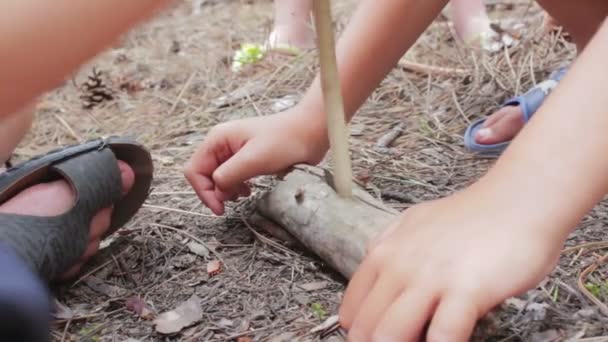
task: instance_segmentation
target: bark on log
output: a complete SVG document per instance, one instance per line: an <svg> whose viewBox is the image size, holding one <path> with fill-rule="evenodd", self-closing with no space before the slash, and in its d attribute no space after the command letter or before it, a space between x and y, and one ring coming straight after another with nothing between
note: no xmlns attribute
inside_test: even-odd
<svg viewBox="0 0 608 342"><path fill-rule="evenodd" d="M388 225L398 212L386 206L359 187L353 188L353 197L349 199L341 198L326 181L326 176L321 169L305 166L299 166L289 174L257 202L258 209L261 214L284 228L299 241L346 278L350 279L365 255L367 242Z"/></svg>

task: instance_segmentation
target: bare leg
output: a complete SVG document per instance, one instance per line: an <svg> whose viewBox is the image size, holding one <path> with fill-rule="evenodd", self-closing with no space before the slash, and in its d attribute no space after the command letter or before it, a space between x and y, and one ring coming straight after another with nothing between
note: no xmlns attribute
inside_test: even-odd
<svg viewBox="0 0 608 342"><path fill-rule="evenodd" d="M285 46L285 45L302 49L309 49L315 47L315 37L311 21L312 9L312 0L274 0L274 28L268 39L270 46Z"/></svg>
<svg viewBox="0 0 608 342"><path fill-rule="evenodd" d="M0 117L14 113L37 97L61 83L62 79L89 59L95 56L129 29L146 19L171 0L144 0L140 1L102 0L79 1L59 0L53 2L30 0L6 0L0 2L0 96Z"/></svg>
<svg viewBox="0 0 608 342"><path fill-rule="evenodd" d="M560 23L573 38L578 50L582 51L595 33L608 13L608 2L600 0L588 0L578 1L575 6L568 2L544 0L540 0L539 3L543 6L550 16ZM480 129L475 137L476 143L487 144L492 144L510 140L520 131L524 124L521 108L518 106L508 106L502 108L490 116L485 123L485 129Z"/></svg>
<svg viewBox="0 0 608 342"><path fill-rule="evenodd" d="M30 104L23 109L8 116L0 117L0 137L2 137L0 144L0 164L4 164L9 159L15 148L30 129L34 115L34 105Z"/></svg>
<svg viewBox="0 0 608 342"><path fill-rule="evenodd" d="M467 44L479 47L485 47L491 43L491 38L497 34L490 28L490 20L487 14L484 2L483 0L451 0L452 19L457 33L460 39Z"/></svg>

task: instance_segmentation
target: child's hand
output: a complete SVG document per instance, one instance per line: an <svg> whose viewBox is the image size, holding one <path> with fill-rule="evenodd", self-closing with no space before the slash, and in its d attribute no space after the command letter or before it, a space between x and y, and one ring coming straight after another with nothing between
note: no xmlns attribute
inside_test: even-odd
<svg viewBox="0 0 608 342"><path fill-rule="evenodd" d="M456 195L419 205L404 212L393 225L371 243L367 256L349 284L340 312L341 323L349 332L349 341L417 341L426 336L427 341L468 341L478 319L509 297L521 294L534 287L550 272L557 262L563 243L549 228L522 223L526 215L513 215L513 208L496 205L496 201L481 201L479 197L465 191Z"/></svg>
<svg viewBox="0 0 608 342"><path fill-rule="evenodd" d="M323 123L315 122L303 111L296 107L291 110L274 115L234 121L218 125L211 130L206 139L198 148L185 169L185 176L201 200L217 215L224 214L224 201L235 200L241 196L249 196L249 187L246 182L256 176L277 173L284 170L297 163L315 164L321 161L328 148L327 134Z"/></svg>

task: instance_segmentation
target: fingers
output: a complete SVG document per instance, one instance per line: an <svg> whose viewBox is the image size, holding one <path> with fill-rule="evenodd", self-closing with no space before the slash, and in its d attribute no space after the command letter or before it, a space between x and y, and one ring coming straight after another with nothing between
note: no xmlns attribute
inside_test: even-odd
<svg viewBox="0 0 608 342"><path fill-rule="evenodd" d="M395 278L395 274L386 274L377 280L369 294L359 307L358 312L353 322L353 326L349 332L349 338L353 341L368 341L372 339L375 328L383 314L391 305L402 291L404 281Z"/></svg>
<svg viewBox="0 0 608 342"><path fill-rule="evenodd" d="M242 183L237 185L233 188L226 191L222 191L216 187L215 191L215 195L217 199L223 202L230 201L234 201L241 197L245 197L249 196L251 192L248 183Z"/></svg>
<svg viewBox="0 0 608 342"><path fill-rule="evenodd" d="M224 203L216 196L215 187L211 178L199 173L189 166L185 169L184 173L188 181L201 201L216 215L223 215L224 211Z"/></svg>
<svg viewBox="0 0 608 342"><path fill-rule="evenodd" d="M353 322L364 301L368 295L376 280L377 276L377 272L370 258L366 258L351 279L345 293L339 314L341 326L348 330L353 326Z"/></svg>
<svg viewBox="0 0 608 342"><path fill-rule="evenodd" d="M444 341L468 341L472 334L480 314L474 305L475 301L469 296L462 294L447 294L441 301L435 312L427 333L427 341L433 342Z"/></svg>
<svg viewBox="0 0 608 342"><path fill-rule="evenodd" d="M233 155L217 168L212 176L216 187L223 192L231 196L243 189L242 185L248 180L261 175L268 174L279 171L282 168L276 164L271 157L276 157L276 155L269 156L268 152L276 150L277 146L264 146L258 141L245 144L238 152ZM279 161L284 159L277 158Z"/></svg>
<svg viewBox="0 0 608 342"><path fill-rule="evenodd" d="M419 341L436 305L437 299L435 292L429 291L428 287L416 287L404 291L391 305L383 314L382 319L373 333L373 340L382 341ZM449 337L448 340L453 340Z"/></svg>
<svg viewBox="0 0 608 342"><path fill-rule="evenodd" d="M184 170L185 177L193 188L200 200L217 215L222 215L224 211L223 201L216 196L213 178L213 174L221 163L230 158L232 154L232 150L230 143L231 137L228 130L220 126L211 131L206 139L201 146L197 149Z"/></svg>

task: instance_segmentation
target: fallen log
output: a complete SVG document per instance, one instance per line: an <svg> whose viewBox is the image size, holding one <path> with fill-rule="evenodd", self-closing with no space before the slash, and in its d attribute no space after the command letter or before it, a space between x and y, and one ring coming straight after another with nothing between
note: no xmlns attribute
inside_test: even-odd
<svg viewBox="0 0 608 342"><path fill-rule="evenodd" d="M358 186L353 187L353 196L349 198L340 197L328 182L327 173L321 169L307 166L298 166L284 177L276 186L261 197L257 204L258 210L263 217L283 227L286 231L338 272L349 280L365 255L367 242L386 227L399 211L388 207Z"/></svg>

